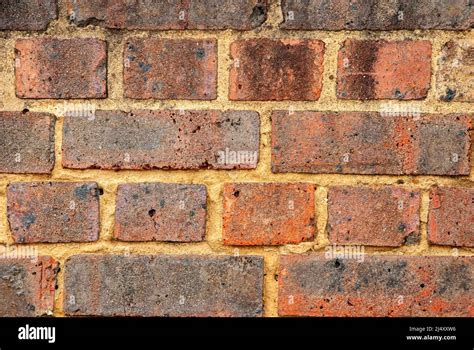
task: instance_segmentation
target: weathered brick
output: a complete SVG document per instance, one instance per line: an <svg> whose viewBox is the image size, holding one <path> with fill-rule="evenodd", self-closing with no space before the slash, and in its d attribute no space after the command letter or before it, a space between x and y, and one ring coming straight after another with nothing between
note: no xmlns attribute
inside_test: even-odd
<svg viewBox="0 0 474 350"><path fill-rule="evenodd" d="M53 311L56 280L57 273L59 269L58 264L53 258L45 256L41 256L33 259L0 259L0 294L2 298L0 305L0 317L29 317L47 315L51 315Z"/></svg>
<svg viewBox="0 0 474 350"><path fill-rule="evenodd" d="M342 45L338 55L337 90L337 96L341 99L358 99L362 100L375 99L395 99L402 100L425 99L430 88L431 70L431 42L425 40L413 41L409 40L399 41L369 40L361 40L347 39Z"/></svg>
<svg viewBox="0 0 474 350"><path fill-rule="evenodd" d="M225 245L278 245L296 243L313 240L316 231L315 222L314 185L305 183L240 183L236 184L225 184L224 191L223 238Z"/></svg>
<svg viewBox="0 0 474 350"><path fill-rule="evenodd" d="M213 39L202 40L186 39L152 39L132 38L127 41L124 50L124 91L125 97L140 99L188 99L211 100L217 98L217 86L216 82L217 72L217 41Z"/></svg>
<svg viewBox="0 0 474 350"><path fill-rule="evenodd" d="M394 30L405 29L409 30L424 29L465 30L474 27L474 8L470 1L462 0L394 0L380 0L376 1L358 0L282 0L282 8L284 19L281 27L285 29L320 30Z"/></svg>
<svg viewBox="0 0 474 350"><path fill-rule="evenodd" d="M128 113L119 111L97 111L93 120L89 118L66 117L64 122L62 163L64 167L80 169L92 168L109 169L150 169L154 168L177 169L255 169L258 160L259 142L259 114L253 111L181 110L139 110Z"/></svg>
<svg viewBox="0 0 474 350"><path fill-rule="evenodd" d="M237 40L231 44L231 56L233 63L230 73L229 99L234 100L319 100L322 86L324 43L318 40L294 39L285 39L275 40L262 38L258 39Z"/></svg>
<svg viewBox="0 0 474 350"><path fill-rule="evenodd" d="M366 187L337 186L329 188L328 197L328 216L327 231L331 242L337 244L353 244L375 246L389 246L394 247L406 244L413 244L418 243L420 235L420 219L419 215L420 205L420 192L400 187L394 186Z"/></svg>
<svg viewBox="0 0 474 350"><path fill-rule="evenodd" d="M51 173L55 163L54 146L54 136L55 118L53 115L45 113L0 112L0 147L2 154L0 158L0 173Z"/></svg>
<svg viewBox="0 0 474 350"><path fill-rule="evenodd" d="M69 0L67 4L70 20L78 26L96 25L108 28L156 30L191 29L227 29L248 30L258 27L265 21L268 7L267 0L197 0L137 1L131 2L126 0L104 1L97 1Z"/></svg>
<svg viewBox="0 0 474 350"><path fill-rule="evenodd" d="M272 170L277 173L282 172L322 173L417 175L470 175L470 131L472 127L469 115L454 114L444 115L385 116L375 112L301 112L275 111L272 115Z"/></svg>
<svg viewBox="0 0 474 350"><path fill-rule="evenodd" d="M474 306L472 302L474 298L474 257L428 256L365 256L362 262L355 259L327 259L324 254L313 254L311 255L290 255L280 257L279 284L279 315L354 317L364 316L369 317L406 317L474 316Z"/></svg>
<svg viewBox="0 0 474 350"><path fill-rule="evenodd" d="M7 187L7 208L8 220L14 241L18 243L31 243L46 242L50 243L63 242L88 242L97 240L99 233L99 196L97 184L93 183L49 182L21 182L17 183L10 183Z"/></svg>
<svg viewBox="0 0 474 350"><path fill-rule="evenodd" d="M443 46L441 54L438 60L437 85L437 92L440 99L446 102L454 101L469 102L474 102L474 40L470 39L460 39L458 40L452 40L448 42Z"/></svg>
<svg viewBox="0 0 474 350"><path fill-rule="evenodd" d="M25 31L40 30L45 30L51 21L57 19L57 7L56 0L2 0L0 3L0 30L21 30Z"/></svg>
<svg viewBox="0 0 474 350"><path fill-rule="evenodd" d="M263 273L263 258L255 256L219 256L175 255L137 256L102 255L78 255L68 259L65 266L65 280L64 303L65 313L69 315L134 316L200 316L249 317L262 315Z"/></svg>
<svg viewBox="0 0 474 350"><path fill-rule="evenodd" d="M51 98L65 99L72 98L107 98L106 75L107 57L106 42L98 39L92 38L59 39L51 38L35 38L33 39L21 39L16 41L15 49L16 57L15 65L16 85L16 95L20 98L30 98L34 99Z"/></svg>
<svg viewBox="0 0 474 350"><path fill-rule="evenodd" d="M114 236L117 240L130 241L156 241L189 242L201 241L205 238L206 226L206 201L207 193L205 185L155 183L142 183L138 184L126 184L118 186L117 197Z"/></svg>
<svg viewBox="0 0 474 350"><path fill-rule="evenodd" d="M440 187L434 186L430 192L430 203L427 229L429 242L433 244L466 247L474 247L474 188L452 187Z"/></svg>

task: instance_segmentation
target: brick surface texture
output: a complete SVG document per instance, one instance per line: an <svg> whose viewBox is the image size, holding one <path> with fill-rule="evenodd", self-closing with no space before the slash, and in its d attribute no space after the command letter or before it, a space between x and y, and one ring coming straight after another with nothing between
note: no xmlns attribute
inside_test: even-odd
<svg viewBox="0 0 474 350"><path fill-rule="evenodd" d="M376 256L366 257L362 263L354 259L348 260L329 259L322 254L285 256L280 259L279 282L279 316L372 316L378 317L387 316L424 316L465 316L473 317L474 309L471 302L474 297L473 285L474 259L470 257L410 256Z"/></svg>
<svg viewBox="0 0 474 350"><path fill-rule="evenodd" d="M0 0L0 316L281 317L291 316L382 317L473 317L474 201L473 143L474 133L474 5L472 0L100 0Z"/></svg>
<svg viewBox="0 0 474 350"><path fill-rule="evenodd" d="M133 316L223 316L257 317L262 315L263 258L254 256L226 257L192 256L144 256L134 257L94 255L94 256L78 255L72 257L66 262L65 283L65 311L69 315ZM133 303L124 305L123 300L124 293Z"/></svg>

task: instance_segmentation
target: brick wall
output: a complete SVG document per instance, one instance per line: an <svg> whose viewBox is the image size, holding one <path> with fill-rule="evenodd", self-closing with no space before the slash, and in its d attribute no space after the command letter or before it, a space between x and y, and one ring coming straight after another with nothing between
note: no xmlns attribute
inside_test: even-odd
<svg viewBox="0 0 474 350"><path fill-rule="evenodd" d="M474 8L470 1L409 1L233 0L147 1L7 0L0 3L0 286L0 316L44 315L247 316L474 316L474 174L471 160L474 105Z"/></svg>

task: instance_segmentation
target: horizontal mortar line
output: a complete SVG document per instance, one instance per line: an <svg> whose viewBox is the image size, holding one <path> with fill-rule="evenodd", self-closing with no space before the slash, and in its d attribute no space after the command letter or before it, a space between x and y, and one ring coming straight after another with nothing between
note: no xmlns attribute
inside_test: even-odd
<svg viewBox="0 0 474 350"><path fill-rule="evenodd" d="M35 176L12 174L0 176L0 184L6 184L17 181L64 181L68 182L95 181L105 186L126 183L139 183L149 181L166 181L172 183L180 183L184 181L201 182L211 185L215 185L240 181L252 183L261 182L273 182L277 183L302 181L309 182L322 186L331 186L336 184L365 185L396 185L402 187L406 187L424 189L428 186L443 184L474 186L473 180L467 177L462 179L445 176L434 177L428 176L413 177L408 175L398 176L379 175L325 174L282 174L262 175L255 172L250 178L248 173L240 175L231 172L232 175L216 174L217 170L201 170L199 174L195 171L189 174L177 173L165 170L138 170L122 172L113 172L106 170L89 170L87 174L83 173L81 178L78 174L71 173L63 174L56 174L52 176ZM215 175L211 180L206 177ZM183 177L176 179L176 174ZM403 179L403 184L396 182ZM167 177L174 174L174 178ZM123 176L128 177L123 180ZM105 176L107 179L101 178Z"/></svg>
<svg viewBox="0 0 474 350"><path fill-rule="evenodd" d="M409 30L405 29L383 30L336 30L304 29L285 29L279 27L279 22L274 23L265 22L262 26L249 30L225 29L139 29L117 28L107 28L99 26L77 26L69 24L67 21L59 21L57 20L50 23L48 28L44 31L20 31L8 30L2 31L8 34L8 39L25 36L36 38L46 36L81 37L85 35L98 35L110 37L117 37L135 35L146 38L165 37L175 37L179 38L189 36L201 37L206 36L241 37L254 36L258 38L268 36L275 38L289 36L318 37L331 39L335 37L348 36L353 36L363 39L375 39L391 37L406 38L410 38L421 40L425 37L436 39L440 34L446 37L462 37L467 36L473 33L474 29L456 30L432 29L421 29ZM265 27L265 23L273 27Z"/></svg>
<svg viewBox="0 0 474 350"><path fill-rule="evenodd" d="M104 252L121 254L125 250L131 254L149 254L155 248L157 253L164 254L178 254L184 251L199 255L218 254L234 254L237 249L240 255L258 253L256 254L284 253L288 253L282 250L289 249L308 248L303 253L287 252L290 254L304 254L314 252L323 252L326 248L335 245L331 243L318 246L316 250L312 250L313 247L306 246L314 241L304 242L299 244L278 246L225 246L221 244L213 248L208 244L213 243L206 241L195 243L149 242L126 242L109 240L109 241L88 242L74 243L40 243L18 244L10 244L7 246L22 249L37 249L40 253L46 251L57 253L62 253L66 252L77 253L77 247L82 248L82 253L97 253ZM460 255L474 253L474 248L464 247L433 245L423 247L418 245L394 247L384 247L370 246L358 244L344 245L334 244L339 247L363 247L366 252L372 254L376 254L380 253L385 254L403 255L412 253L425 255L429 256L433 254L437 255L446 253L456 249Z"/></svg>
<svg viewBox="0 0 474 350"><path fill-rule="evenodd" d="M307 111L326 112L377 112L382 113L381 107L386 107L387 102L369 102L367 105L362 102L351 103L343 102L341 103L337 102L337 107L331 106L327 103L307 102L275 102L269 103L265 102L261 103L252 101L246 102L239 102L235 101L215 103L211 105L202 103L192 103L172 102L175 106L149 106L150 103L129 103L113 101L95 104L92 100L68 100L67 104L70 106L76 104L84 104L91 105L98 110L115 110L128 111L140 109L157 111L164 110L189 110L193 109L198 110L228 110L232 109L239 110L254 110L261 113L268 112L274 110L290 110L293 112ZM450 105L444 105L425 102L427 104L406 102L402 103L394 102L390 106L404 106L411 105L420 109L419 113L424 114L449 114L453 113L466 114L474 113L474 103ZM30 103L29 108L30 112L42 112L55 114L58 118L63 118L63 115L59 115L53 110L64 105L64 103L55 101L45 102L34 102L18 101L18 104L7 104L2 107L0 111L17 111L24 110L24 103Z"/></svg>

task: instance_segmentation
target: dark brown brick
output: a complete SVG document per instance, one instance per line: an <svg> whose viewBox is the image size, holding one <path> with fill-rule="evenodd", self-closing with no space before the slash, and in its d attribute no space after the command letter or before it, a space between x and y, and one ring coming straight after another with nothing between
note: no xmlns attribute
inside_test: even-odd
<svg viewBox="0 0 474 350"><path fill-rule="evenodd" d="M62 162L64 167L79 169L93 168L108 169L151 169L155 168L170 169L253 169L257 166L259 146L259 116L257 112L249 111L231 111L203 110L199 111L159 110L140 110L127 113L119 111L96 111L94 121L89 118L66 117L63 132L63 145Z"/></svg>
<svg viewBox="0 0 474 350"><path fill-rule="evenodd" d="M201 241L205 238L206 226L206 201L207 193L205 185L155 183L142 183L138 184L127 184L118 186L117 197L114 236L117 240L130 241L156 241L189 242Z"/></svg>
<svg viewBox="0 0 474 350"><path fill-rule="evenodd" d="M16 59L15 64L16 86L16 95L20 98L40 99L45 98L57 99L80 98L107 98L106 76L107 68L107 57L106 42L93 38L56 39L51 38L18 39L15 46Z"/></svg>
<svg viewBox="0 0 474 350"><path fill-rule="evenodd" d="M0 305L0 317L29 317L47 315L51 315L53 311L56 280L57 273L59 269L58 264L53 258L45 256L42 256L29 259L0 259L0 294L2 298Z"/></svg>
<svg viewBox="0 0 474 350"><path fill-rule="evenodd" d="M155 30L192 29L227 29L248 30L258 27L265 21L268 7L267 0L197 0L137 1L118 0L110 1L83 1L69 0L67 4L70 20L77 25L84 26L91 24L108 28Z"/></svg>
<svg viewBox="0 0 474 350"><path fill-rule="evenodd" d="M328 218L327 229L330 241L336 244L354 244L374 246L389 246L394 247L409 244L418 243L420 235L420 219L419 215L420 205L420 195L417 191L395 186L366 187L337 186L329 188L328 197Z"/></svg>
<svg viewBox="0 0 474 350"><path fill-rule="evenodd" d="M7 187L7 206L8 220L14 241L18 243L31 243L46 242L50 243L65 242L88 242L97 240L99 233L99 196L97 184L93 183L49 182L21 182L17 183L10 183Z"/></svg>
<svg viewBox="0 0 474 350"><path fill-rule="evenodd" d="M52 114L42 113L0 112L0 147L2 154L0 158L0 173L33 173L44 174L51 173L55 163L54 146L54 138L55 118Z"/></svg>
<svg viewBox="0 0 474 350"><path fill-rule="evenodd" d="M474 27L474 8L470 1L462 0L398 0L394 1L388 0L369 1L365 0L282 0L282 11L285 19L281 27L285 29L320 30L395 30L404 29L408 30L425 29L465 30Z"/></svg>
<svg viewBox="0 0 474 350"><path fill-rule="evenodd" d="M275 40L262 38L258 39L237 40L231 44L231 56L233 63L230 73L229 99L236 100L318 100L321 92L322 86L324 43L318 40L294 39L285 39Z"/></svg>
<svg viewBox="0 0 474 350"><path fill-rule="evenodd" d="M9 30L34 31L45 30L51 21L57 19L57 7L56 0L2 0L0 3L0 30Z"/></svg>
<svg viewBox="0 0 474 350"><path fill-rule="evenodd" d="M280 257L279 284L279 316L292 316L373 317L430 317L451 316L474 317L474 308L472 301L474 297L474 257L428 256L365 256L362 263L355 259L327 259L324 254L315 254L311 255L290 255Z"/></svg>
<svg viewBox="0 0 474 350"><path fill-rule="evenodd" d="M359 40L347 39L342 45L338 57L337 88L337 96L341 99L357 99L362 100L385 99L410 100L426 98L430 88L431 72L431 42L425 40L413 41L409 40L399 41L369 40Z"/></svg>
<svg viewBox="0 0 474 350"><path fill-rule="evenodd" d="M333 173L362 174L461 175L470 175L470 131L472 127L470 116L458 114L442 115L387 116L374 112L299 112L277 111L272 114L272 172Z"/></svg>
<svg viewBox="0 0 474 350"><path fill-rule="evenodd" d="M296 243L313 240L316 231L315 222L314 185L305 183L240 183L236 184L225 184L224 192L223 237L225 245L278 245Z"/></svg>
<svg viewBox="0 0 474 350"><path fill-rule="evenodd" d="M428 223L427 229L429 242L433 244L466 247L474 247L474 188L452 187L436 187L431 188L430 195L430 201Z"/></svg>
<svg viewBox="0 0 474 350"><path fill-rule="evenodd" d="M448 42L443 46L441 54L438 60L437 85L437 93L440 99L445 102L455 101L464 102L474 102L474 39L460 39L458 40L452 40Z"/></svg>
<svg viewBox="0 0 474 350"><path fill-rule="evenodd" d="M263 273L263 258L255 256L208 256L186 255L177 256L169 255L145 256L93 255L78 255L68 259L65 266L65 280L64 303L65 313L69 315L132 316L200 316L249 317L262 315Z"/></svg>
<svg viewBox="0 0 474 350"><path fill-rule="evenodd" d="M211 100L217 98L217 86L216 82L217 76L217 41L213 39L202 40L186 39L152 39L132 38L127 41L124 50L124 90L125 97L140 99L188 99Z"/></svg>

